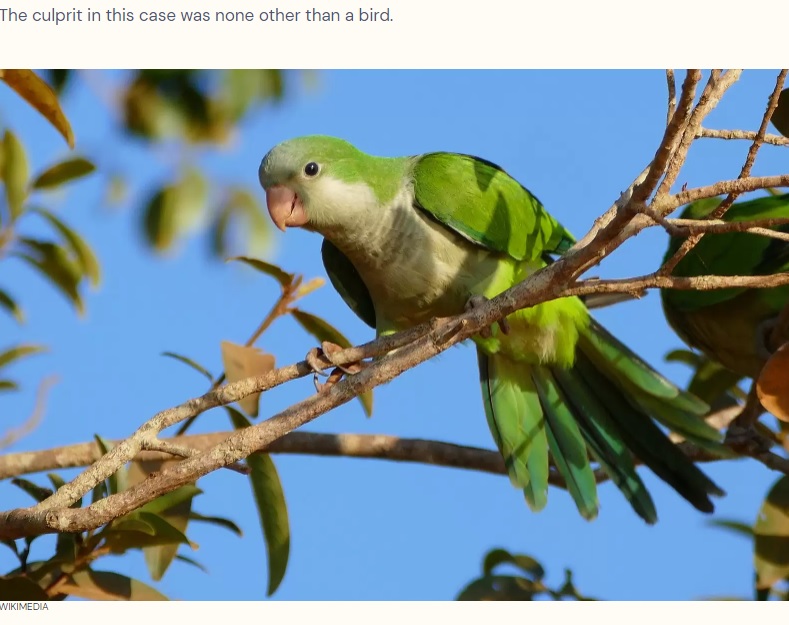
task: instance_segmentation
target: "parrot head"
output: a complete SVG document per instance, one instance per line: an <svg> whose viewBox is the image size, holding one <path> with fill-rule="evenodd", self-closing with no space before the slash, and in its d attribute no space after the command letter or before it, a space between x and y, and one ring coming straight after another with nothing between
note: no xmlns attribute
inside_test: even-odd
<svg viewBox="0 0 789 625"><path fill-rule="evenodd" d="M283 231L288 227L301 227L319 231L339 225L360 216L362 211L377 203L375 194L366 182L365 171L375 159L361 152L348 142L337 138L325 136L305 136L283 142L271 149L264 157L259 169L260 182L266 193L268 210L275 225Z"/></svg>

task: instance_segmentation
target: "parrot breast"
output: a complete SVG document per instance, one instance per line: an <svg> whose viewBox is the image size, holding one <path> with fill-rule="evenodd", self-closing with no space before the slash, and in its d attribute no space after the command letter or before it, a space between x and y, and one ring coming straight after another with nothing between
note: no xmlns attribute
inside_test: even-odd
<svg viewBox="0 0 789 625"><path fill-rule="evenodd" d="M375 309L378 335L407 328L436 318L462 313L473 294L492 298L530 275L545 265L544 261L518 261L508 255L489 250L471 242L437 221L414 204L413 192L408 188L387 205L372 207L364 212L369 218L356 219L340 228L318 229L346 255L359 273L369 292ZM568 366L572 365L579 328L589 322L586 307L576 298L564 298L519 311L507 317L511 330L505 337L497 327L492 328L493 338L474 338L483 350L492 353L504 353L518 359L536 363L555 362Z"/></svg>

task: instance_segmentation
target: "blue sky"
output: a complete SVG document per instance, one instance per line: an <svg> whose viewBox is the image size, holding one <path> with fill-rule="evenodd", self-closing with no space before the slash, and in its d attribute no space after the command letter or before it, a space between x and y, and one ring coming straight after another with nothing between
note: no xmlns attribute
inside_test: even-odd
<svg viewBox="0 0 789 625"><path fill-rule="evenodd" d="M549 571L549 583L561 584L563 567L571 568L582 593L612 599L682 599L750 593L752 555L747 541L708 526L708 520L647 472L643 473L659 508L660 522L652 528L641 523L612 484L601 486L601 517L592 523L581 520L565 491L551 489L547 510L535 515L505 478L464 471L369 460L277 456L292 524L291 562L276 599L450 599L478 573L483 553L496 546L536 556ZM650 160L665 125L666 81L662 72L319 71L315 86L293 76L291 96L245 119L233 143L199 158L217 180L255 183L260 158L280 140L315 132L343 137L369 153L394 156L442 149L471 153L499 163L527 187L577 236L581 236ZM46 343L51 353L18 365L14 374L27 382L22 393L2 398L2 428L22 420L32 406L36 379L55 372L59 376L42 425L11 451L39 449L89 440L95 432L109 438L123 438L156 412L204 391L202 378L158 354L166 350L185 353L218 372L220 340L246 340L279 293L274 282L243 267L210 260L201 237L192 238L164 260L155 257L142 245L136 212L107 209L100 181L87 179L50 203L93 244L104 270L102 287L86 295L87 315L79 319L52 289L13 261L3 261L2 285L17 295L29 315L25 327L0 317L2 344L25 341ZM367 421L356 402L343 406L308 426L312 431L382 433L492 447L477 388L474 350L461 345L375 391L375 416ZM233 517L246 532L242 539L214 527L194 526L189 533L200 549L190 555L209 567L209 575L176 562L157 587L175 599L256 599L265 597L265 552L247 480L222 470L198 483L206 492L195 500L195 510ZM81 151L97 155L98 166L133 171L133 189L143 189L173 172L168 155L154 158L138 144L118 142L113 120L91 91L80 89L63 100ZM610 330L677 382L686 382L687 370L661 361L666 352L682 345L663 320L656 292L646 298L595 313ZM716 517L751 521L775 475L750 460L706 467L729 495L718 501ZM0 91L0 122L15 129L29 150L34 171L67 154L61 138L6 88ZM775 74L748 72L706 122L712 127L757 129ZM695 145L676 185L696 186L737 176L748 143L702 140ZM660 263L667 237L655 228L620 248L592 274L618 278L650 271ZM291 231L275 236L268 258L288 271L322 277L318 235ZM323 315L358 343L372 337L328 285L305 300L303 308ZM302 358L314 341L289 320L279 320L259 344L283 365ZM261 415L272 414L314 392L307 378L280 387L262 397ZM149 580L141 554L100 565ZM781 172L781 149L767 147L754 167L755 174ZM0 484L3 509L28 503L26 497L9 484ZM223 411L202 416L197 432L228 428ZM14 565L9 552L0 551L0 571Z"/></svg>

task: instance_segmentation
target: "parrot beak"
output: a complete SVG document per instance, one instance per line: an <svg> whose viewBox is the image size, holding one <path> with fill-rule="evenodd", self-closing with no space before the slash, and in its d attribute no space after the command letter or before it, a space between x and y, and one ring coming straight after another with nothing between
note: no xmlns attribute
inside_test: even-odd
<svg viewBox="0 0 789 625"><path fill-rule="evenodd" d="M266 200L269 213L273 222L280 230L285 231L287 227L297 227L305 225L308 221L308 219L301 199L296 192L283 185L276 185L266 190Z"/></svg>

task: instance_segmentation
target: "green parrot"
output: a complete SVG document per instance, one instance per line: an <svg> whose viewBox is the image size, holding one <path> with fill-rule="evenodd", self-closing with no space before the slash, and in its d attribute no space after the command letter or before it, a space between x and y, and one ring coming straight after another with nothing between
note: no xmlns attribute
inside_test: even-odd
<svg viewBox="0 0 789 625"><path fill-rule="evenodd" d="M454 315L497 295L541 269L572 246L574 240L531 193L496 165L478 157L441 152L392 159L364 154L346 141L327 136L307 136L283 142L269 151L260 165L259 176L272 220L281 229L299 226L323 235L322 256L329 279L349 307L381 337L440 316ZM705 403L675 387L592 319L583 301L570 296L511 313L505 321L475 336L484 409L489 426L513 484L522 490L532 510L546 506L551 458L584 519L595 518L599 505L590 455L622 491L636 512L649 524L657 520L656 506L635 469L634 455L702 512L714 510L709 496L724 493L668 439L655 420L689 439L705 444L718 440L719 434L699 417L708 410Z"/></svg>
<svg viewBox="0 0 789 625"><path fill-rule="evenodd" d="M705 291L661 289L661 297L666 317L672 327L685 342L740 376L757 377L771 352L765 344L776 318L789 300L789 285L766 289L734 288ZM765 275L789 271L789 244L783 241L745 232L706 234L677 265L672 274L676 276L721 275ZM766 196L734 204L724 216L724 220L736 222L789 217L789 194ZM681 213L682 218L703 219L720 204L721 198L709 198L688 205ZM670 240L666 260L677 251L684 239L675 237ZM789 233L787 225L775 229Z"/></svg>

